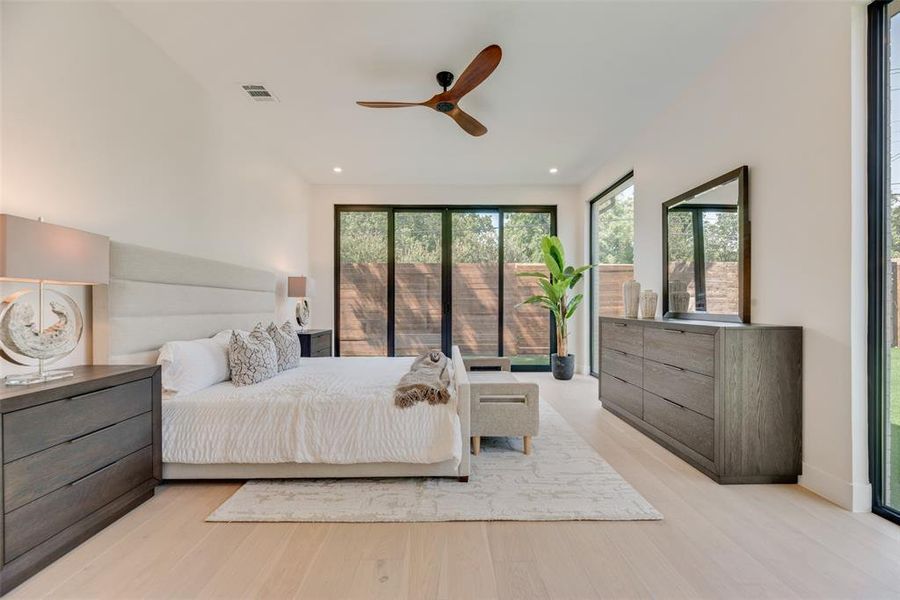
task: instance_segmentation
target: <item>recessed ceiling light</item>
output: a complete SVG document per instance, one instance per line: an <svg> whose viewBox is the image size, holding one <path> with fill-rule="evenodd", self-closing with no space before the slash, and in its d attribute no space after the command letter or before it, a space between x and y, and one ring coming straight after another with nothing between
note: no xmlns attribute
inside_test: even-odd
<svg viewBox="0 0 900 600"><path fill-rule="evenodd" d="M557 174L558 172L558 168L556 167L553 167L549 168L549 173L552 174Z"/></svg>
<svg viewBox="0 0 900 600"><path fill-rule="evenodd" d="M332 169L334 173L342 173L342 169L343 170L340 166L336 166Z"/></svg>

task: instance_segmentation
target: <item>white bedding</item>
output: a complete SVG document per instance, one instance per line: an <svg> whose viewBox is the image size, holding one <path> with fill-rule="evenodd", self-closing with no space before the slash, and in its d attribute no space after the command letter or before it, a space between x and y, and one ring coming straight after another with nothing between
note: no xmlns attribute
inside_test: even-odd
<svg viewBox="0 0 900 600"><path fill-rule="evenodd" d="M213 464L218 463L313 463L346 464L379 462L434 463L461 458L462 446L455 394L448 405L432 406L423 403L403 410L393 404L393 388L412 363L413 358L303 358L297 368L288 370L267 381L244 387L236 387L229 381L196 392L162 400L163 461L167 463Z"/></svg>

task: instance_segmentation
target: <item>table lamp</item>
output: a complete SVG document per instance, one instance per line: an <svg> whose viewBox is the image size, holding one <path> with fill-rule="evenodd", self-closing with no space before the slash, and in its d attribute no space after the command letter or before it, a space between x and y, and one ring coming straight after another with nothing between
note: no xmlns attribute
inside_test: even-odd
<svg viewBox="0 0 900 600"><path fill-rule="evenodd" d="M307 329L310 322L310 312L307 294L308 292L307 277L303 276L288 277L288 291L287 296L290 298L299 298L295 310L296 320L301 330Z"/></svg>
<svg viewBox="0 0 900 600"><path fill-rule="evenodd" d="M45 367L65 357L77 347L83 333L83 314L73 298L56 290L45 289L45 284L88 285L109 283L109 238L71 228L0 213L0 280L37 284L37 316L33 304L34 289L23 289L3 298L0 307L0 357L16 365L38 367L35 372L19 375L9 375L3 380L6 385L26 385L72 376L71 370L47 371ZM45 327L45 307L57 317L54 324Z"/></svg>

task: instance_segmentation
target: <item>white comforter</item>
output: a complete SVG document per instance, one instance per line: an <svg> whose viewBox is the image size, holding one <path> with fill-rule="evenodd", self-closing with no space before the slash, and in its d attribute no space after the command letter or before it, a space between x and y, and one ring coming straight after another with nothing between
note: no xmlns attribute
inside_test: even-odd
<svg viewBox="0 0 900 600"><path fill-rule="evenodd" d="M448 405L434 406L422 404L401 410L393 404L393 388L412 363L412 358L367 358L303 358L297 367L259 384L237 388L229 381L193 393L164 400L162 410L163 461L169 463L319 463L342 464L383 462L434 463L454 459L459 463L462 447L455 394Z"/></svg>

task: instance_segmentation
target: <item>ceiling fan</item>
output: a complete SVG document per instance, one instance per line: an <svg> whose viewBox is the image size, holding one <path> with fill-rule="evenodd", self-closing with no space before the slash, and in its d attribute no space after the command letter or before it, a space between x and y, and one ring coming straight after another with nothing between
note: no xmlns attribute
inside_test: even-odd
<svg viewBox="0 0 900 600"><path fill-rule="evenodd" d="M454 75L447 71L441 71L436 76L437 81L444 91L435 95L427 101L415 103L405 102L379 102L357 101L358 105L370 108L396 108L418 106L424 106L445 114L450 117L468 133L473 136L481 136L487 132L487 128L460 108L458 104L461 99L484 81L495 69L501 60L502 52L500 47L495 44L484 48L473 60L456 81L455 85L448 90L454 79Z"/></svg>

